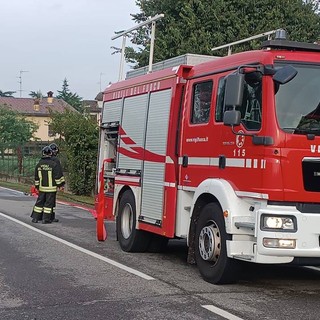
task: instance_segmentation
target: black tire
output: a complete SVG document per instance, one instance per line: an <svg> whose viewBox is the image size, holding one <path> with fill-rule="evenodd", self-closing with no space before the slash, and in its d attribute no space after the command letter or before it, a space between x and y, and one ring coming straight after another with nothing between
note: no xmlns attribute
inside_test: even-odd
<svg viewBox="0 0 320 320"><path fill-rule="evenodd" d="M135 198L130 190L126 190L120 199L119 210L116 221L117 236L120 246L123 251L130 252L144 252L147 250L150 240L151 234L145 231L139 230L136 229L136 213Z"/></svg>
<svg viewBox="0 0 320 320"><path fill-rule="evenodd" d="M238 279L239 267L239 262L233 259L227 258L226 241L232 237L226 233L224 220L221 208L217 203L209 203L202 209L196 227L195 250L195 257L198 268L204 280L211 283L220 284L234 283Z"/></svg>

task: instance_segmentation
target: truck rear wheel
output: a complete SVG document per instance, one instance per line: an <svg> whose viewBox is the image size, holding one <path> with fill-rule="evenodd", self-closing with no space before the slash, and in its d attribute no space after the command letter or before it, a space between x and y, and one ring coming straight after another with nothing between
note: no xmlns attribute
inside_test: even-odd
<svg viewBox="0 0 320 320"><path fill-rule="evenodd" d="M234 283L237 279L238 269L238 261L236 261L227 257L226 241L231 238L226 232L225 228L225 224L221 208L215 203L208 203L202 210L199 217L196 228L195 253L196 262L201 275L208 282L216 284Z"/></svg>
<svg viewBox="0 0 320 320"><path fill-rule="evenodd" d="M117 235L121 249L127 252L145 252L149 244L150 240L151 234L145 231L139 230L136 229L136 208L134 196L130 190L125 191L120 200L118 216L116 222Z"/></svg>

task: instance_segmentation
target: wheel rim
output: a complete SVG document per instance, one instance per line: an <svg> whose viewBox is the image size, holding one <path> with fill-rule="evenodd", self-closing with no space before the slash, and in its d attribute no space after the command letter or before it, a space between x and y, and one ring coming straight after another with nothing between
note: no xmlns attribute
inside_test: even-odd
<svg viewBox="0 0 320 320"><path fill-rule="evenodd" d="M122 213L121 220L121 231L124 238L127 239L129 238L132 232L133 222L133 211L132 206L128 203L127 203L124 208Z"/></svg>
<svg viewBox="0 0 320 320"><path fill-rule="evenodd" d="M199 235L199 252L203 260L212 262L216 262L219 258L221 250L221 240L220 231L217 225L214 221L210 221L209 225L203 227Z"/></svg>

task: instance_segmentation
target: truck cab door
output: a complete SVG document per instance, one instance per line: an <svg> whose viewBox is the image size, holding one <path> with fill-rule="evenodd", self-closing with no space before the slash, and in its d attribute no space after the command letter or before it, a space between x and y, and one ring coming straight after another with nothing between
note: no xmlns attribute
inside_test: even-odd
<svg viewBox="0 0 320 320"><path fill-rule="evenodd" d="M179 156L180 165L179 176L179 184L184 187L197 187L208 175L208 170L212 169L213 157L217 157L218 153L218 147L220 143L221 131L218 129L224 127L222 122L216 126L215 123L215 84L213 78L205 77L207 78L192 80L186 84L186 94L185 107L182 125L182 131Z"/></svg>

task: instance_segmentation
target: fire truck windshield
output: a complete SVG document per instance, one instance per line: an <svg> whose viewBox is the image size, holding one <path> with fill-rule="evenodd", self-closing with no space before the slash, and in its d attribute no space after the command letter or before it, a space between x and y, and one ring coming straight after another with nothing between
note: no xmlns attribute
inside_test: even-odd
<svg viewBox="0 0 320 320"><path fill-rule="evenodd" d="M286 132L294 134L309 134L320 135L320 65L310 64L298 64L294 63L293 66L298 72L296 76L289 82L283 85L279 85L275 83L275 95L276 111L279 127ZM283 64L278 64L277 67L283 67Z"/></svg>

